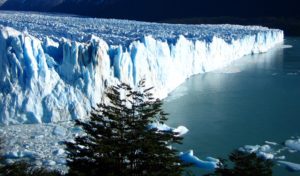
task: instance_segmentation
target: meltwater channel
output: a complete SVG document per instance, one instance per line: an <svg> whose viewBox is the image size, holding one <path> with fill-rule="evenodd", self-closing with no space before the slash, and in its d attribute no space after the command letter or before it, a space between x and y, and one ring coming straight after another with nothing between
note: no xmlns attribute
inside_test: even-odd
<svg viewBox="0 0 300 176"><path fill-rule="evenodd" d="M267 141L277 142L279 148L284 141L293 137L296 138L300 135L300 38L286 38L284 45L280 45L266 53L247 56L237 61L227 68L210 73L202 74L193 77L189 79L175 90L170 95L165 101L164 107L166 112L170 113L168 124L171 126L184 125L190 130L184 137L183 145L177 147L180 151L194 150L194 154L200 158L204 158L208 156L227 158L228 154L234 150L245 145L262 145ZM286 156L285 161L300 163L300 152L292 153L286 150L280 154ZM275 165L274 170L274 176L295 176L299 174L288 171L282 167ZM193 169L197 176L204 172L198 169Z"/></svg>

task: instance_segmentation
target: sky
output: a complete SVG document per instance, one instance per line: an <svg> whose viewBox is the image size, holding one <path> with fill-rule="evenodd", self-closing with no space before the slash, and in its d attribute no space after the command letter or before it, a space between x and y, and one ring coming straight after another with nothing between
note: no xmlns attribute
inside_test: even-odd
<svg viewBox="0 0 300 176"><path fill-rule="evenodd" d="M135 19L157 20L158 19L184 18L195 17L227 16L242 17L260 17L273 16L277 17L284 16L300 16L300 0L119 0L118 2L103 10L102 15L109 17L121 17Z"/></svg>
<svg viewBox="0 0 300 176"><path fill-rule="evenodd" d="M80 4L75 4L66 3L50 9L44 8L48 6L46 2L55 2L52 0L25 0L32 3L30 4L22 5L16 5L24 0L6 0L11 2L9 8L13 9L17 7L21 10L30 10L47 11L53 11L66 12L91 16L102 17L131 19L151 21L170 19L197 17L217 17L221 16L242 17L300 17L300 0L102 0L104 1L96 0L82 0ZM95 1L100 2L106 1L105 5L94 5ZM79 0L66 0L64 1L78 2ZM37 6L31 5L33 3L38 4ZM46 5L41 5L44 1ZM61 0L54 0L59 2Z"/></svg>
<svg viewBox="0 0 300 176"><path fill-rule="evenodd" d="M139 0L132 0L135 1L140 1L140 14L145 14L146 16L171 17L188 17L211 16L228 16L247 17L270 16L295 16L299 15L300 7L300 1L294 0L152 0L148 0L149 4L143 2L148 1Z"/></svg>

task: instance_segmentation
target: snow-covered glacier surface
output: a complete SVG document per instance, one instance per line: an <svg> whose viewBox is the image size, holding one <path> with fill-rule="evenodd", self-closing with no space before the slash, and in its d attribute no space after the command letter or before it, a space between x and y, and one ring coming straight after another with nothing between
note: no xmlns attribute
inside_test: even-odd
<svg viewBox="0 0 300 176"><path fill-rule="evenodd" d="M265 52L284 40L284 31L255 26L221 25L177 25L150 23L131 21L87 18L72 16L47 14L1 11L0 18L0 124L13 124L59 122L86 117L92 106L101 101L103 92L107 86L113 85L121 81L135 86L140 79L145 78L148 86L154 86L155 96L163 98L192 75L207 72L224 67L242 56L256 53Z"/></svg>

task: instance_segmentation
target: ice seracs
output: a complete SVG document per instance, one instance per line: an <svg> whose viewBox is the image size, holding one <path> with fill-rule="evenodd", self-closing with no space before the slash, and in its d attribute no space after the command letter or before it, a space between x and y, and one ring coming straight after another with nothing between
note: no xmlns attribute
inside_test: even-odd
<svg viewBox="0 0 300 176"><path fill-rule="evenodd" d="M0 124L11 124L59 122L88 117L87 116L92 106L101 101L103 92L107 86L114 85L120 81L125 82L132 86L136 85L140 79L146 78L147 86L154 87L154 95L159 98L164 98L173 90L191 76L200 73L208 72L226 66L236 59L248 54L264 52L283 41L283 31L254 26L250 27L231 25L173 25L114 20L96 19L37 14L1 12L0 17L0 106ZM25 26L27 30L23 30Z"/></svg>

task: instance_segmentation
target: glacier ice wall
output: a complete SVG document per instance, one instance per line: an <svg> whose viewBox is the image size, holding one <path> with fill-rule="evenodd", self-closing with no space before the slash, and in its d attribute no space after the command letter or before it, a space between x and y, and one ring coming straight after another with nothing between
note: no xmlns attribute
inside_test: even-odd
<svg viewBox="0 0 300 176"><path fill-rule="evenodd" d="M225 39L217 35L208 40L191 40L180 34L175 41L170 42L147 35L138 40L134 40L127 45L113 45L93 35L86 41L77 42L66 38L54 39L50 37L40 38L34 36L25 30L21 32L9 27L0 26L0 123L5 124L40 123L68 121L68 120L86 117L92 106L101 101L104 89L121 81L135 86L140 79L146 78L148 86L154 86L155 97L163 98L192 75L211 71L226 66L236 59L248 54L264 52L283 41L283 31L277 30L260 30L238 38Z"/></svg>

